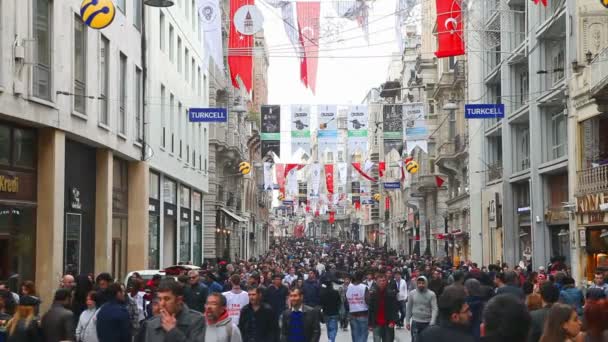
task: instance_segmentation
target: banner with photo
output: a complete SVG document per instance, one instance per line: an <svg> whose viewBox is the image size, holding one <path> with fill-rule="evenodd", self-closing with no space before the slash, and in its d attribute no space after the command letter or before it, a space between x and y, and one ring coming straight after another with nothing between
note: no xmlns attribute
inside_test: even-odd
<svg viewBox="0 0 608 342"><path fill-rule="evenodd" d="M281 136L280 131L280 114L281 110L279 105L263 105L261 108L261 129L262 151L262 157L265 157L270 151L274 152L278 156L280 156L280 140Z"/></svg>
<svg viewBox="0 0 608 342"><path fill-rule="evenodd" d="M384 139L397 140L402 140L403 136L403 119L402 106L394 104L387 104L383 106L383 135Z"/></svg>
<svg viewBox="0 0 608 342"><path fill-rule="evenodd" d="M335 153L337 149L337 138L338 134L337 127L337 105L318 105L318 120L319 126L317 131L318 139L318 153L319 159L324 159L327 153L330 152Z"/></svg>
<svg viewBox="0 0 608 342"><path fill-rule="evenodd" d="M347 117L348 139L348 148L350 156L357 155L364 156L367 154L369 119L368 107L365 105L354 105L349 108Z"/></svg>
<svg viewBox="0 0 608 342"><path fill-rule="evenodd" d="M420 147L426 154L427 150L427 141L429 133L425 118L424 107L424 103L411 103L402 105L404 113L403 118L403 123L404 135L406 143L406 152L411 153L416 147Z"/></svg>
<svg viewBox="0 0 608 342"><path fill-rule="evenodd" d="M310 105L291 105L291 147L292 155L298 155L302 153L302 157L304 157L304 153L309 159L312 156L311 151L310 110Z"/></svg>
<svg viewBox="0 0 608 342"><path fill-rule="evenodd" d="M321 164L317 163L311 165L311 170L310 174L311 180L310 184L311 186L310 196L313 197L319 197L319 193L321 176Z"/></svg>

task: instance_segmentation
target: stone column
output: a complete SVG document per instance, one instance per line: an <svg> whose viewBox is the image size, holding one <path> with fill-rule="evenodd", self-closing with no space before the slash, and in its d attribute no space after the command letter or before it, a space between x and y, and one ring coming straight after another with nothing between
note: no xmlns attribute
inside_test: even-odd
<svg viewBox="0 0 608 342"><path fill-rule="evenodd" d="M54 292L58 287L63 271L64 225L65 169L65 134L61 131L50 128L39 129L38 142L37 211L36 254L36 285L40 292L40 296L45 299L42 304L41 312L45 311L51 304Z"/></svg>
<svg viewBox="0 0 608 342"><path fill-rule="evenodd" d="M111 272L112 252L112 198L113 176L113 154L111 150L105 149L97 149L96 156L96 165L97 169L96 180L95 225L95 254L94 267L95 273L107 272Z"/></svg>
<svg viewBox="0 0 608 342"><path fill-rule="evenodd" d="M127 246L127 271L145 269L148 267L149 229L149 187L149 168L148 164L142 161L129 162L128 171L128 223Z"/></svg>

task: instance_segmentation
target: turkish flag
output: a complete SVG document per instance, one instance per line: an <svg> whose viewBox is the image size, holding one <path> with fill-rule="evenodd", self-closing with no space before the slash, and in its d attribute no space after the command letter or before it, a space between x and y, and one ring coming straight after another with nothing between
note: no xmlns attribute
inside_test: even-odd
<svg viewBox="0 0 608 342"><path fill-rule="evenodd" d="M233 87L240 88L237 78L240 78L247 91L250 92L252 85L253 63L253 35L245 35L239 32L236 27L234 17L239 8L245 5L254 5L254 0L230 0L230 15L229 19L230 23L228 54L228 64Z"/></svg>
<svg viewBox="0 0 608 342"><path fill-rule="evenodd" d="M297 170L299 170L303 168L303 165L295 164L286 164L285 170L284 173L284 177L286 177L289 172L295 168L297 168Z"/></svg>
<svg viewBox="0 0 608 342"><path fill-rule="evenodd" d="M314 94L316 89L316 82L318 65L319 45L319 35L320 27L319 23L320 13L320 2L307 2L300 1L296 2L299 39L304 49L304 55L301 61L300 72L301 70L301 80Z"/></svg>
<svg viewBox="0 0 608 342"><path fill-rule="evenodd" d="M353 168L361 175L368 180L373 182L377 182L377 179L374 178L369 175L362 170L361 165L360 163L352 163Z"/></svg>
<svg viewBox="0 0 608 342"><path fill-rule="evenodd" d="M387 197L385 197L385 210L389 210L390 208L390 199L387 195Z"/></svg>
<svg viewBox="0 0 608 342"><path fill-rule="evenodd" d="M356 200L354 204L355 204L355 208L356 210L360 210L361 208L361 204L360 200Z"/></svg>
<svg viewBox="0 0 608 342"><path fill-rule="evenodd" d="M334 192L334 187L333 168L333 164L326 164L328 165L324 165L326 177L326 184L327 190L329 194L333 194Z"/></svg>
<svg viewBox="0 0 608 342"><path fill-rule="evenodd" d="M329 223L332 224L335 222L335 212L329 212Z"/></svg>
<svg viewBox="0 0 608 342"><path fill-rule="evenodd" d="M434 54L439 58L462 55L465 53L465 49L463 35L464 34L463 27L461 7L461 0L436 0L437 14L437 25L438 49Z"/></svg>
<svg viewBox="0 0 608 342"><path fill-rule="evenodd" d="M435 176L436 183L437 187L441 187L444 184L445 180L438 176Z"/></svg>
<svg viewBox="0 0 608 342"><path fill-rule="evenodd" d="M384 162L379 162L378 168L379 174L380 177L384 177L384 173L386 168L386 163Z"/></svg>
<svg viewBox="0 0 608 342"><path fill-rule="evenodd" d="M540 1L541 3L542 1L542 3L546 8L547 4L547 0L533 0L536 5L538 5Z"/></svg>
<svg viewBox="0 0 608 342"><path fill-rule="evenodd" d="M276 166L277 184L278 182L280 194L285 194L285 174L284 169L285 171L285 165L283 164L275 164Z"/></svg>

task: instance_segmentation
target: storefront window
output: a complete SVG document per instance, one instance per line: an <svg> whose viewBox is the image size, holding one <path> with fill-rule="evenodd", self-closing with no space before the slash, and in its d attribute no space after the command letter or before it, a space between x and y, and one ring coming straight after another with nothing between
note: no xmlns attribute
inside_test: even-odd
<svg viewBox="0 0 608 342"><path fill-rule="evenodd" d="M159 175L153 172L150 173L149 184L149 189L150 187L149 193L149 197L156 200L159 200Z"/></svg>
<svg viewBox="0 0 608 342"><path fill-rule="evenodd" d="M583 139L583 168L586 169L608 164L608 137L605 133L608 129L608 113L604 113L590 119L586 120L582 123Z"/></svg>
<svg viewBox="0 0 608 342"><path fill-rule="evenodd" d="M158 215L150 213L149 220L149 269L155 270L160 268L160 252L160 244L159 246L160 238L160 234L159 236L160 228L160 218Z"/></svg>
<svg viewBox="0 0 608 342"><path fill-rule="evenodd" d="M0 125L0 165L10 165L10 127Z"/></svg>
<svg viewBox="0 0 608 342"><path fill-rule="evenodd" d="M36 151L35 144L36 146L36 141L34 132L30 130L14 129L14 136L13 155L14 165L19 167L28 168L35 168L35 163L36 157L35 155Z"/></svg>
<svg viewBox="0 0 608 342"><path fill-rule="evenodd" d="M36 245L36 211L34 207L20 207L0 205L0 280L6 280L11 276L18 274L20 279L35 280Z"/></svg>
<svg viewBox="0 0 608 342"><path fill-rule="evenodd" d="M81 261L81 254L82 214L68 213L66 215L64 254L64 272L67 274L77 275L80 273Z"/></svg>
<svg viewBox="0 0 608 342"><path fill-rule="evenodd" d="M192 197L192 207L194 211L201 212L202 207L201 194L197 192L193 192Z"/></svg>
<svg viewBox="0 0 608 342"><path fill-rule="evenodd" d="M186 208L190 208L190 189L184 186L182 186L180 190L180 206Z"/></svg>
<svg viewBox="0 0 608 342"><path fill-rule="evenodd" d="M164 201L171 204L176 204L176 193L177 189L176 187L176 183L172 181L169 179L165 179L164 182L163 189L163 193Z"/></svg>
<svg viewBox="0 0 608 342"><path fill-rule="evenodd" d="M193 262L195 265L199 265L202 261L202 225L199 220L199 222L195 222L194 226L193 227L194 230L193 235Z"/></svg>

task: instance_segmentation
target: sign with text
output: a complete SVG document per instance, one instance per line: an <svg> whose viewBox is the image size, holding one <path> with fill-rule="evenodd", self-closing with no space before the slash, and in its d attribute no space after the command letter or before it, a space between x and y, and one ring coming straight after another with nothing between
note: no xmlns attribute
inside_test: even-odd
<svg viewBox="0 0 608 342"><path fill-rule="evenodd" d="M505 108L504 104L465 104L465 119L479 119L500 118L504 118L505 114Z"/></svg>
<svg viewBox="0 0 608 342"><path fill-rule="evenodd" d="M189 122L227 122L227 112L226 108L190 108L188 112L189 116Z"/></svg>

